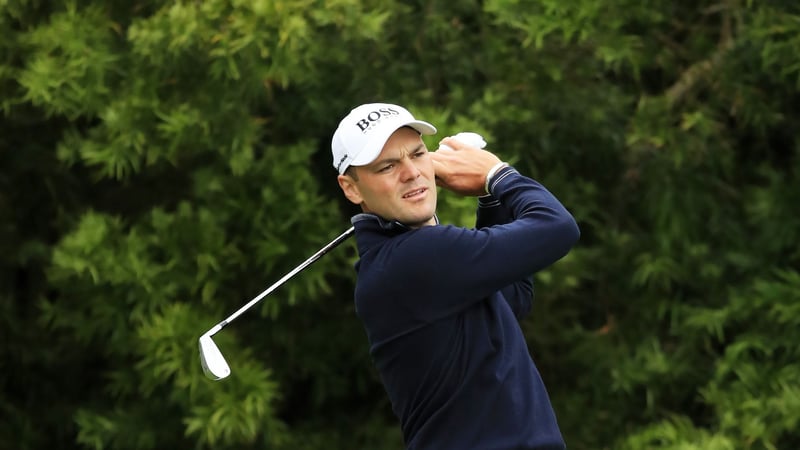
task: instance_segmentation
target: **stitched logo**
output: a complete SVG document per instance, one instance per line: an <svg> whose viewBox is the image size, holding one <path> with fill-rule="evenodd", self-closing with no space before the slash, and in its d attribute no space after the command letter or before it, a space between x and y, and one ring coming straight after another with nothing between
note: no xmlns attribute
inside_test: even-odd
<svg viewBox="0 0 800 450"><path fill-rule="evenodd" d="M344 154L338 163L336 167L337 171L339 171L341 172L340 168L343 162L348 158L348 154Z"/></svg>
<svg viewBox="0 0 800 450"><path fill-rule="evenodd" d="M378 122L383 118L401 115L398 111L392 108L381 108L371 112L364 118L356 122L356 126L363 132L368 131L374 124Z"/></svg>

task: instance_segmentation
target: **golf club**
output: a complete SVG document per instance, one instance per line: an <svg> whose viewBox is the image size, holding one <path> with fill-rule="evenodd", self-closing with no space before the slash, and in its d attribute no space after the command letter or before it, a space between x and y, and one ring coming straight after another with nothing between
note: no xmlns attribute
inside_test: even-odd
<svg viewBox="0 0 800 450"><path fill-rule="evenodd" d="M230 375L231 371L229 366L212 337L239 316L283 284L289 279L316 261L326 253L340 244L354 233L354 227L351 227L302 263L260 294L224 320L213 327L199 338L199 348L202 367L205 375L214 380L220 380Z"/></svg>

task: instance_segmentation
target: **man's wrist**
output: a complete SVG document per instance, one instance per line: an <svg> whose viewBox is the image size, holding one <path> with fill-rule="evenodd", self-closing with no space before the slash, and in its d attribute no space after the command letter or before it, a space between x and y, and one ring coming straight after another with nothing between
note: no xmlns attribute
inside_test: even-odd
<svg viewBox="0 0 800 450"><path fill-rule="evenodd" d="M509 164L501 161L492 167L488 172L486 176L485 184L484 189L487 195L491 195L490 189L490 184L491 180L497 173L499 171L504 168L509 166Z"/></svg>

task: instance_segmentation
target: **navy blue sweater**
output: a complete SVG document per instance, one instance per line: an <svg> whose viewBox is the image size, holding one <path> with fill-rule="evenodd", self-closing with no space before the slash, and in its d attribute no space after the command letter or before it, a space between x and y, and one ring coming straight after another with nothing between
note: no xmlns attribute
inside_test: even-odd
<svg viewBox="0 0 800 450"><path fill-rule="evenodd" d="M360 260L355 264L358 275L355 297L357 314L365 327L372 357L400 423L408 449L424 450L561 449L566 448L544 384L531 358L518 320L530 311L533 287L530 276L564 256L579 238L579 230L572 216L542 185L509 167L498 172L491 180L490 197L480 199L476 229L439 225L411 229L366 213L353 217Z"/></svg>

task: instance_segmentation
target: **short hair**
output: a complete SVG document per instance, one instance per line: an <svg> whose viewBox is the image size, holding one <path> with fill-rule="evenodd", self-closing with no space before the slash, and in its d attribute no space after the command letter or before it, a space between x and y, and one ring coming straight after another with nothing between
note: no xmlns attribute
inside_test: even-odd
<svg viewBox="0 0 800 450"><path fill-rule="evenodd" d="M357 176L356 170L356 166L347 166L349 167L345 170L344 174L350 177L356 181L359 181L358 174Z"/></svg>

